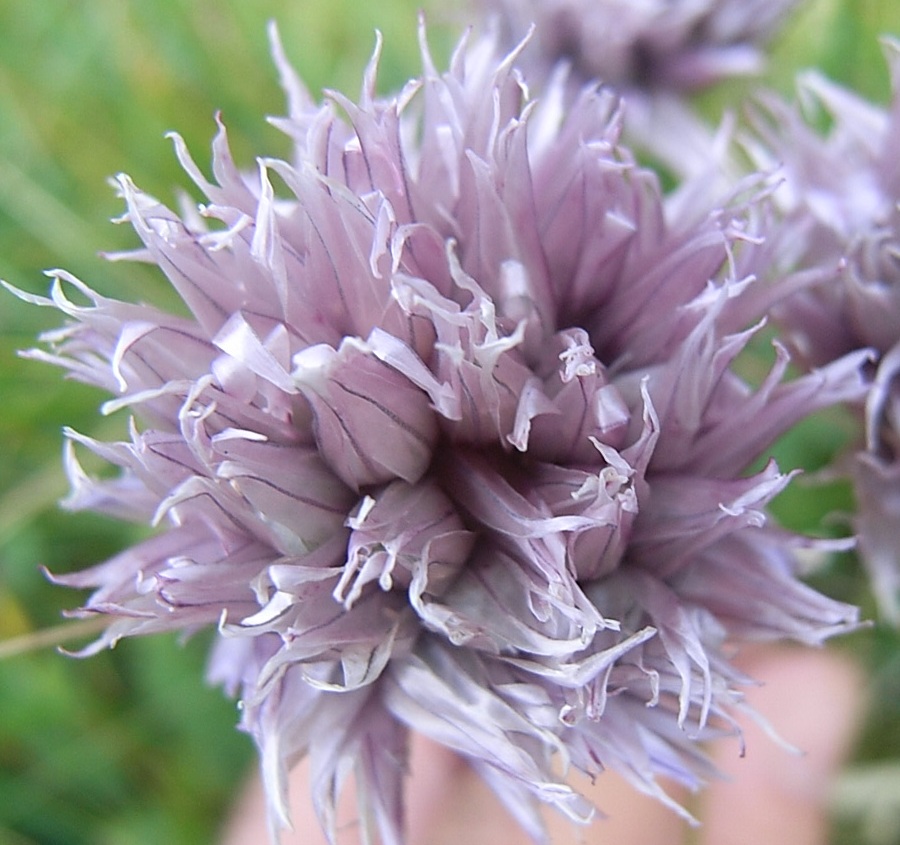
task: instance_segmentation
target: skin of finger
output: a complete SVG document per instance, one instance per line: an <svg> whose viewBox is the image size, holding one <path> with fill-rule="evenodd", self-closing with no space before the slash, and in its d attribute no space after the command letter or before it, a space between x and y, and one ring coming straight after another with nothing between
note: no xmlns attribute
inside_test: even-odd
<svg viewBox="0 0 900 845"><path fill-rule="evenodd" d="M455 753L418 735L413 735L410 744L409 770L413 773L407 785L407 829L411 842L427 842L436 828L435 821L449 808L450 797L455 803L466 788L470 769ZM304 761L291 772L289 787L293 828L281 834L281 845L329 845L310 800L311 786L308 761ZM247 786L226 826L221 845L260 845L267 842L265 829L266 803L261 780L256 775ZM351 775L339 798L336 813L336 845L357 845L363 840L359 826L359 813L355 783ZM471 812L475 805L469 805L465 811Z"/></svg>
<svg viewBox="0 0 900 845"><path fill-rule="evenodd" d="M714 760L727 779L713 784L702 795L700 811L704 819L700 840L703 845L743 845L747 843L822 845L828 841L827 797L832 782L851 749L860 724L865 701L865 683L858 668L848 659L823 650L782 648L757 651L743 660L743 670L763 683L747 692L747 700L784 740L802 753L793 753L775 741L754 720L742 719L747 752L741 757L735 743L722 743L714 748Z"/></svg>
<svg viewBox="0 0 900 845"><path fill-rule="evenodd" d="M309 760L305 758L290 774L288 790L290 804L289 811L292 828L280 831L279 845L330 845L313 805ZM226 826L220 845L267 845L270 841L267 828L267 805L262 780L256 773L247 784ZM335 815L336 845L357 845L364 840L360 833L355 783L351 775L339 796Z"/></svg>
<svg viewBox="0 0 900 845"><path fill-rule="evenodd" d="M852 663L829 653L788 649L765 649L745 657L741 668L765 683L748 691L748 701L773 724L783 738L806 750L803 756L793 755L749 719L743 722L748 753L740 758L735 742L722 742L711 752L729 780L711 785L700 801L699 812L705 820L698 839L705 845L737 845L744 842L803 845L825 842L826 816L824 802L829 782L849 749L863 702L863 682ZM531 845L530 840L478 775L454 753L420 736L413 736L410 748L410 778L406 790L408 845ZM611 842L632 845L677 845L686 840L686 823L654 799L639 793L610 771L592 781L581 775L572 775L568 781L605 813L588 827L576 826L550 808L544 814L552 845L606 845ZM282 845L328 845L311 805L308 767L303 763L292 773L290 789L294 830L282 836ZM258 780L248 790L237 809L222 845L256 845L264 840L265 801ZM337 845L358 845L361 841L355 790L351 779L341 796L337 813ZM679 802L688 797L670 785L666 790Z"/></svg>
<svg viewBox="0 0 900 845"><path fill-rule="evenodd" d="M406 791L408 845L530 845L531 840L480 777L457 754L419 735L413 735L410 746L410 777ZM577 825L548 807L543 814L552 845L607 845L610 841L630 845L680 845L685 823L653 798L638 793L617 774L609 772L592 781L581 775L570 776L571 785L603 809L603 815L587 826ZM290 790L294 828L282 834L282 845L328 845L310 801L309 767L303 762L291 775ZM220 845L256 845L265 841L265 798L258 778L253 780L239 802ZM351 778L339 800L337 812L337 845L358 845L361 841L355 788Z"/></svg>
<svg viewBox="0 0 900 845"><path fill-rule="evenodd" d="M292 829L281 832L280 845L330 845L322 829L310 798L311 788L308 763L304 761L291 772L289 788L291 803L290 814L293 824ZM269 841L266 827L267 809L262 783L260 777L254 777L246 788L226 826L221 845L266 845ZM336 845L357 845L364 840L360 836L355 786L351 777L339 798L336 815Z"/></svg>
<svg viewBox="0 0 900 845"><path fill-rule="evenodd" d="M600 811L592 823L584 827L574 825L560 814L549 809L543 814L552 845L658 845L679 845L686 839L687 823L657 799L641 793L615 772L607 771L592 781L582 774L570 775L568 782L591 801ZM678 802L683 802L687 796L682 788L660 779L660 784L666 792Z"/></svg>
<svg viewBox="0 0 900 845"><path fill-rule="evenodd" d="M417 759L430 768L437 759L439 769L450 777L432 778L431 783L413 777L408 795L410 814L408 830L410 845L533 845L532 841L476 772L450 752L418 736L414 742L413 771ZM657 800L641 794L615 773L605 773L593 781L581 774L568 777L569 784L604 810L604 816L585 826L576 824L551 808L546 808L543 815L551 843L558 845L603 845L622 843L629 845L680 845L685 823ZM443 755L450 755L450 759L442 760Z"/></svg>
<svg viewBox="0 0 900 845"><path fill-rule="evenodd" d="M224 832L220 840L220 845L247 845L254 842L265 842L265 826L266 810L262 784L259 778L254 776L243 790L225 825Z"/></svg>

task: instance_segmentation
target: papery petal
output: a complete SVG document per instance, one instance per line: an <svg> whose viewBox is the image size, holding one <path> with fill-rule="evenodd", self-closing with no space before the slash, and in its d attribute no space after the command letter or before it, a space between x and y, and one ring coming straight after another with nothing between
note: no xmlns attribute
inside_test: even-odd
<svg viewBox="0 0 900 845"><path fill-rule="evenodd" d="M436 418L429 407L427 395L400 374L354 344L345 342L337 351L325 346L310 347L295 357L292 376L312 407L317 445L322 456L336 474L352 489L398 478L414 484L426 471L437 434Z"/></svg>

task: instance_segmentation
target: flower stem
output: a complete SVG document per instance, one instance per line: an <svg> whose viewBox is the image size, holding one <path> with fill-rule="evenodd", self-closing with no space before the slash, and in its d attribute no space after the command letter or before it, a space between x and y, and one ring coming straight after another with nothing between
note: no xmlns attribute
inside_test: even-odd
<svg viewBox="0 0 900 845"><path fill-rule="evenodd" d="M74 640L100 633L108 623L108 619L101 617L93 617L73 622L69 622L17 636L0 641L0 660L7 659L43 649L64 645Z"/></svg>

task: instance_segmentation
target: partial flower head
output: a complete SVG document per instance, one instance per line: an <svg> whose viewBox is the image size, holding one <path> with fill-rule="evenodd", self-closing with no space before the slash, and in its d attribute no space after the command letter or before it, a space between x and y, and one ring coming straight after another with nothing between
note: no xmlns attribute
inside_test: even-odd
<svg viewBox="0 0 900 845"><path fill-rule="evenodd" d="M774 310L799 360L811 367L822 365L863 346L873 349L877 364L865 402L866 451L858 456L854 472L859 504L858 527L862 552L869 565L885 616L900 624L900 428L900 198L900 157L896 154L900 132L900 44L890 41L885 44L892 75L894 95L888 108L878 106L814 73L801 78L800 89L806 112L772 96L763 98L756 114L756 133L746 142L760 167L780 164L785 180L776 195L784 216L779 239L782 265L802 268L806 281ZM824 116L830 128L820 132L812 122Z"/></svg>
<svg viewBox="0 0 900 845"><path fill-rule="evenodd" d="M571 65L576 75L583 79L598 79L619 89L685 91L701 88L726 77L760 72L763 63L760 49L799 0L617 0L487 0L488 9L498 14L510 39L522 38L531 23L536 24L536 40L532 56L545 68L562 61Z"/></svg>
<svg viewBox="0 0 900 845"><path fill-rule="evenodd" d="M771 525L765 506L790 480L772 463L753 475L747 469L786 428L816 408L860 395L859 354L797 379L783 383L787 357L779 347L772 374L754 390L732 368L759 320L754 293L764 221L756 184L716 206L670 202L619 141L621 108L609 93L587 87L570 109L558 87L531 101L512 54L502 57L490 39L460 43L445 74L434 68L422 33L423 74L389 99L375 95L376 55L357 102L337 93L316 104L274 44L291 113L274 122L294 140L291 162L261 157L252 176L236 168L220 123L209 179L174 135L176 153L205 201L179 215L119 176L118 183L143 249L123 257L157 264L187 304L185 316L108 298L59 270L49 298L21 295L65 312L70 322L46 338L51 350L30 353L114 394L105 410L130 409L134 416L127 439L107 444L70 431L67 464L74 488L66 504L158 524L159 534L86 572L57 577L61 583L94 590L81 613L109 615L110 625L94 650L130 634L218 626L210 675L243 698L243 724L260 746L274 825L285 824L285 772L307 754L323 826L333 830L335 796L350 768L385 843L402 843L402 784L407 732L415 729L465 756L537 840L543 836L536 803L547 802L579 821L593 809L559 777L553 758L593 775L616 768L638 788L669 801L655 779L662 772L694 789L713 774L695 743L734 730L729 708L740 704L740 677L722 644L787 637L812 644L855 625L856 609L821 596L797 579L796 551L817 544ZM114 480L90 477L77 460L85 447L122 469Z"/></svg>

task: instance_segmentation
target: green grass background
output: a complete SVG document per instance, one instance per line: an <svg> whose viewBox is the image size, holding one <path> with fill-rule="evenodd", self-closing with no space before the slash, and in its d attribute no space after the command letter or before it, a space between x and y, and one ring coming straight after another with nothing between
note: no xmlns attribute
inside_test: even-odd
<svg viewBox="0 0 900 845"><path fill-rule="evenodd" d="M135 245L130 232L107 221L122 211L106 181L111 174L127 170L142 187L168 202L185 182L163 133L175 128L185 136L199 163L207 160L215 110L222 109L239 162L250 165L254 155L286 153L286 142L263 118L282 111L282 98L268 53L266 20L277 19L289 55L314 92L326 85L355 93L378 27L385 35L382 88L392 90L418 71L415 0L39 0L0 0L0 277L29 290L44 291L43 269L63 266L109 295L166 301L172 298L151 268L105 264L96 253ZM198 845L211 842L253 756L248 739L235 731L235 705L202 683L206 638L201 636L182 645L170 636L135 640L87 660L72 660L47 647L0 658L0 845ZM56 369L16 358L16 350L32 345L35 333L60 324L57 315L0 295L0 643L58 626L62 609L78 604L78 594L48 584L37 565L62 573L101 560L134 539L139 530L94 517L61 513L54 504L67 490L60 463L62 424L100 436L115 424L98 416L99 393L64 380ZM795 70L816 65L875 99L886 100L890 88L876 35L888 31L900 36L900 4L893 0L810 0L775 45L769 84L789 92ZM869 668L874 699L858 754L858 767L900 760L900 639L878 626L845 642ZM839 420L816 419L778 448L784 465L813 467L827 460L839 437ZM780 505L782 519L799 527L815 528L824 512L849 505L845 488L833 485L820 494L799 490ZM863 800L861 815L847 814L835 824L835 843L900 844L900 835L875 823ZM851 561L845 559L818 577L822 587L871 605ZM440 55L464 10L446 5L429 13ZM705 98L711 112L747 88L734 86Z"/></svg>

